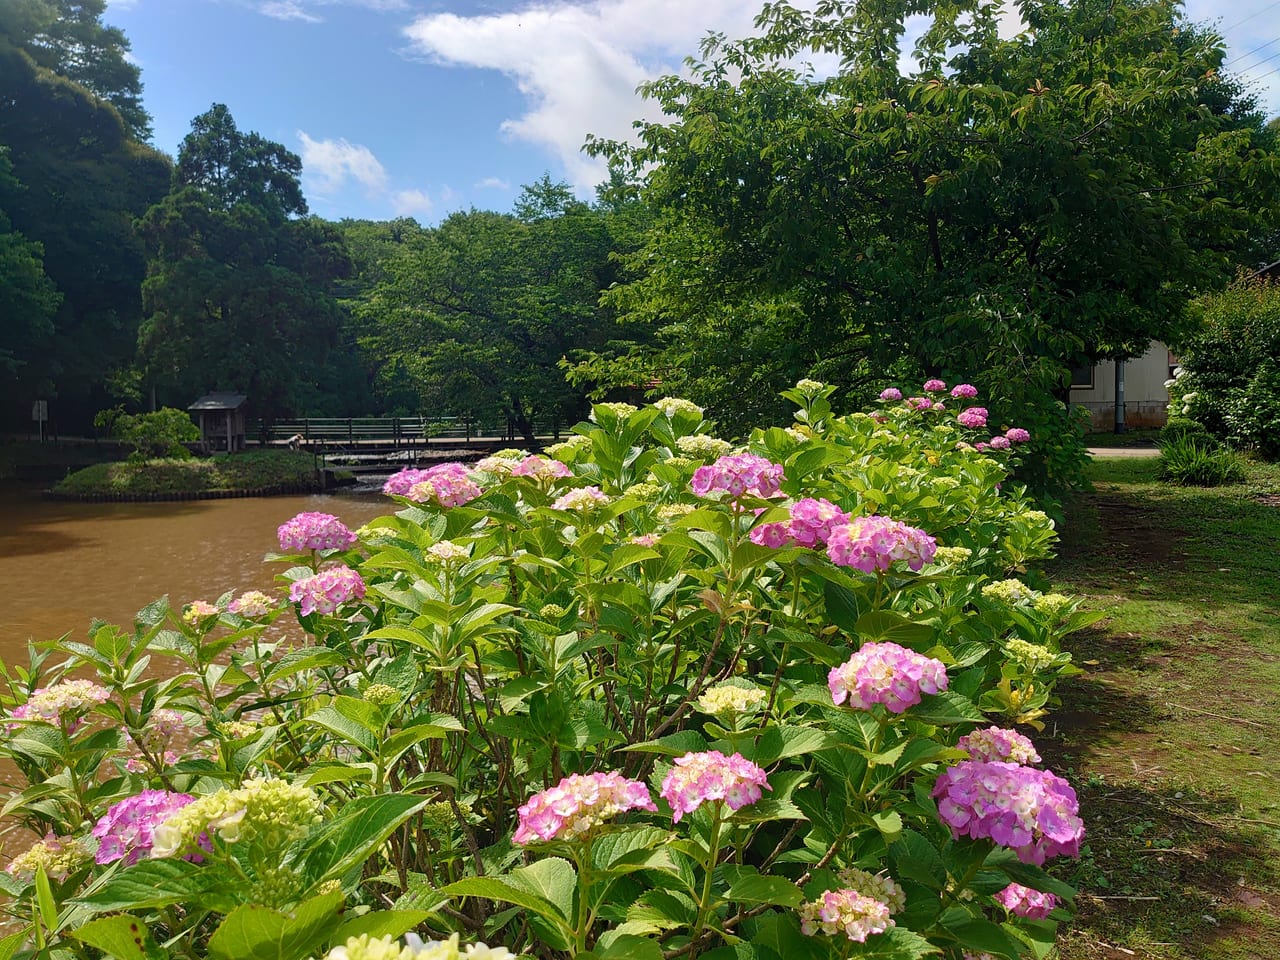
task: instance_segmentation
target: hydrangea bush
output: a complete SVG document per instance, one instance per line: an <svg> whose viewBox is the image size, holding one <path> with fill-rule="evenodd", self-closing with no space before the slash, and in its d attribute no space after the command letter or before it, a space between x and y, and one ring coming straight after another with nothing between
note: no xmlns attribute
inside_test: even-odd
<svg viewBox="0 0 1280 960"><path fill-rule="evenodd" d="M993 438L972 385L887 391L874 412L833 417L830 386L804 380L785 395L798 405L794 422L730 445L687 400L595 405L592 419L542 455L504 450L477 463L406 470L386 481L393 512L353 532L328 514L303 514L280 527L280 589L146 607L130 629L96 624L86 642L61 639L5 673L3 753L26 780L5 810L26 833L0 882L22 927L0 941L0 955L252 958L357 960L524 956L640 959L1045 956L1075 893L1042 865L1077 852L1083 832L1071 786L1046 768L1020 724L1036 728L1071 660L1061 641L1090 621L1072 599L1034 589L1034 565L1051 553L1054 527L1007 478L1025 437L1013 427Z"/></svg>

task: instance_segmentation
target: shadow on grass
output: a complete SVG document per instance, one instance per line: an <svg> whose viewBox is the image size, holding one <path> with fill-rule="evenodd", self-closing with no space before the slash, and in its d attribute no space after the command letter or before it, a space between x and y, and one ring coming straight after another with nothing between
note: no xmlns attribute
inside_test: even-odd
<svg viewBox="0 0 1280 960"><path fill-rule="evenodd" d="M1138 956L1201 957L1275 957L1280 946L1273 921L1280 898L1269 892L1280 888L1280 863L1256 857L1261 838L1257 827L1222 814L1233 806L1229 797L1209 795L1173 785L1112 784L1096 777L1078 784L1081 812L1089 831L1080 860L1053 865L1053 872L1079 887L1078 915L1061 944L1063 960L1091 960L1134 955L1132 947L1144 948Z"/></svg>

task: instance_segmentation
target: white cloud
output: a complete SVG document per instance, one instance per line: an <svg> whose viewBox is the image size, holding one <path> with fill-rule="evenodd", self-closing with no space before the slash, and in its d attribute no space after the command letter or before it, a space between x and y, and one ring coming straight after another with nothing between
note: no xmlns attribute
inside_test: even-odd
<svg viewBox="0 0 1280 960"><path fill-rule="evenodd" d="M303 175L309 189L323 196L336 192L350 179L362 184L370 194L382 193L387 187L387 172L369 148L363 145L353 144L342 138L316 140L300 129L297 135L301 144L301 157L303 164Z"/></svg>
<svg viewBox="0 0 1280 960"><path fill-rule="evenodd" d="M503 191L507 191L511 189L510 182L498 177L491 176L478 181L474 186L479 189L495 189Z"/></svg>
<svg viewBox="0 0 1280 960"><path fill-rule="evenodd" d="M466 17L446 12L419 17L405 30L414 50L441 64L493 69L510 76L528 100L528 112L504 122L501 129L509 136L545 147L558 156L571 182L582 191L604 178L604 162L583 155L580 149L588 133L611 139L626 139L632 132L632 121L638 118L659 119L658 106L641 100L634 89L642 81L679 69L683 57L695 51L708 30L717 29L732 37L749 35L758 6L738 0L704 0L699 5L683 0L591 0L587 3L528 6L519 11Z"/></svg>
<svg viewBox="0 0 1280 960"><path fill-rule="evenodd" d="M429 216L434 208L434 203L429 195L424 191L417 189L408 189L395 192L391 199L394 212L396 216Z"/></svg>
<svg viewBox="0 0 1280 960"><path fill-rule="evenodd" d="M294 20L312 23L321 22L321 18L307 11L298 0L270 0L259 5L259 12L268 17L281 20Z"/></svg>

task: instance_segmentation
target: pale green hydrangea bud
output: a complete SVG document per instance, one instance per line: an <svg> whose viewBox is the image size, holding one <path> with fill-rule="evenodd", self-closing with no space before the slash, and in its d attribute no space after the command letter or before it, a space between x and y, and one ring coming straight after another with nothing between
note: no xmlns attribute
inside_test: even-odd
<svg viewBox="0 0 1280 960"><path fill-rule="evenodd" d="M496 458L517 461L521 461L530 455L528 450L517 448L503 448L490 455Z"/></svg>
<svg viewBox="0 0 1280 960"><path fill-rule="evenodd" d="M220 723L216 725L217 732L230 739L243 739L249 737L258 732L260 726L257 722L248 720L235 720Z"/></svg>
<svg viewBox="0 0 1280 960"><path fill-rule="evenodd" d="M754 711L765 701L765 691L758 688L749 689L730 684L719 684L705 691L698 699L699 709L704 713L715 716L729 715Z"/></svg>
<svg viewBox="0 0 1280 960"><path fill-rule="evenodd" d="M706 460L713 460L728 454L733 445L727 441L706 435L690 435L677 438L676 447L680 452L689 456Z"/></svg>
<svg viewBox="0 0 1280 960"><path fill-rule="evenodd" d="M968 561L972 555L972 550L965 547L959 547L939 546L935 552L934 563L940 565L960 565Z"/></svg>
<svg viewBox="0 0 1280 960"><path fill-rule="evenodd" d="M1010 657L1034 673L1047 668L1053 664L1054 654L1043 645L1031 643L1020 638L1009 639L1005 644L1005 648Z"/></svg>
<svg viewBox="0 0 1280 960"><path fill-rule="evenodd" d="M949 490L956 489L960 486L959 480L952 476L945 475L941 476L935 476L931 478L931 484L936 487Z"/></svg>
<svg viewBox="0 0 1280 960"><path fill-rule="evenodd" d="M563 461L574 459L579 452L589 450L592 445L591 439L583 435L574 435L569 437L564 441L547 446L544 450L544 454Z"/></svg>
<svg viewBox="0 0 1280 960"><path fill-rule="evenodd" d="M657 499L661 494L661 487L657 484L645 481L641 483L634 484L624 490L624 496L646 502L650 502Z"/></svg>
<svg viewBox="0 0 1280 960"><path fill-rule="evenodd" d="M1050 593L1040 595L1034 599L1033 605L1036 612L1052 623L1057 623L1069 614L1075 602L1071 597L1058 593Z"/></svg>
<svg viewBox="0 0 1280 960"><path fill-rule="evenodd" d="M702 465L702 461L681 456L667 458L663 464L674 469L685 470L695 469Z"/></svg>
<svg viewBox="0 0 1280 960"><path fill-rule="evenodd" d="M252 779L236 790L224 789L196 799L155 828L151 857L162 858L196 852L200 834L216 834L226 842L246 841L272 848L280 848L303 836L321 819L319 798L313 790L276 779Z"/></svg>
<svg viewBox="0 0 1280 960"><path fill-rule="evenodd" d="M564 616L567 612L566 608L558 604L548 603L541 607L539 611L539 617L548 620L558 620Z"/></svg>
<svg viewBox="0 0 1280 960"><path fill-rule="evenodd" d="M613 413L616 418L620 420L625 420L632 414L636 412L638 408L631 404L623 402L602 402L594 404L589 418L592 422L596 422L596 410L604 410Z"/></svg>
<svg viewBox="0 0 1280 960"><path fill-rule="evenodd" d="M789 437L798 442L804 442L808 440L813 436L812 432L807 430L807 428L793 427L784 427L784 431Z"/></svg>
<svg viewBox="0 0 1280 960"><path fill-rule="evenodd" d="M687 413L699 417L703 415L705 409L690 401L682 398L666 397L653 402L653 406L657 408L665 415L670 418L682 413Z"/></svg>
<svg viewBox="0 0 1280 960"><path fill-rule="evenodd" d="M695 508L693 504L680 503L678 504L665 504L658 507L656 512L659 518L668 522L678 519L691 513Z"/></svg>
<svg viewBox="0 0 1280 960"><path fill-rule="evenodd" d="M441 540L428 547L426 552L429 557L442 562L465 560L469 558L469 551L467 547L459 545L449 540Z"/></svg>
<svg viewBox="0 0 1280 960"><path fill-rule="evenodd" d="M988 584L982 588L982 595L989 600L1015 605L1032 601L1039 594L1016 579L1008 579Z"/></svg>
<svg viewBox="0 0 1280 960"><path fill-rule="evenodd" d="M391 706L399 704L402 696L397 689L387 684L381 683L372 683L363 691L362 698L367 702L381 706Z"/></svg>
<svg viewBox="0 0 1280 960"><path fill-rule="evenodd" d="M824 389L826 385L822 382L807 378L804 378L796 382L795 386L798 391L808 396L814 396Z"/></svg>

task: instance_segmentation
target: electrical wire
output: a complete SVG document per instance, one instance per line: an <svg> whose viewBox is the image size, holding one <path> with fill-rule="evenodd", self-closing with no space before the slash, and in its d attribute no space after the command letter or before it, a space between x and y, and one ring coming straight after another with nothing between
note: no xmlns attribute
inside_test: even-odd
<svg viewBox="0 0 1280 960"><path fill-rule="evenodd" d="M1223 33L1250 21L1275 8L1280 6L1280 0L1277 0L1262 9L1222 29Z"/></svg>
<svg viewBox="0 0 1280 960"><path fill-rule="evenodd" d="M1228 66L1241 60L1245 59L1262 50L1280 41L1280 37L1273 39L1231 59L1225 62L1223 66Z"/></svg>

